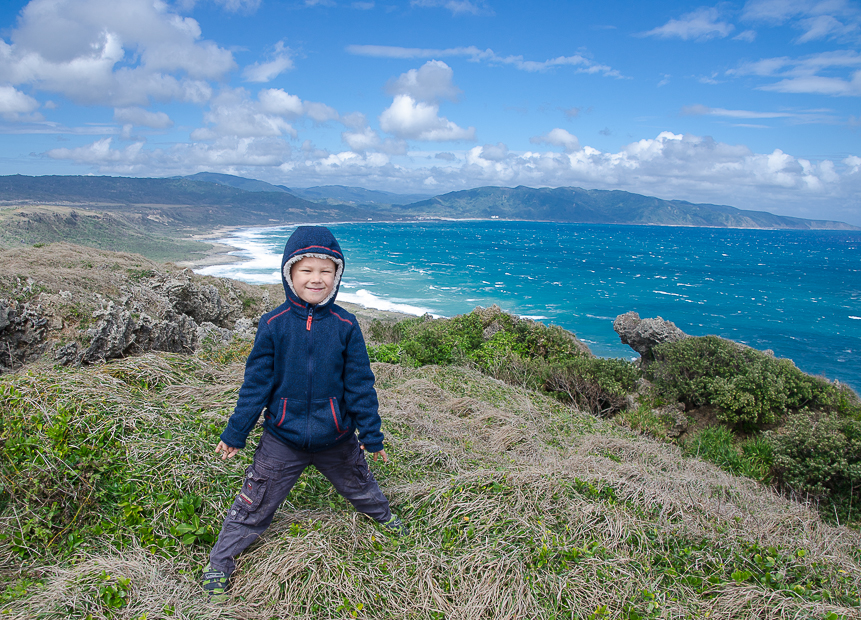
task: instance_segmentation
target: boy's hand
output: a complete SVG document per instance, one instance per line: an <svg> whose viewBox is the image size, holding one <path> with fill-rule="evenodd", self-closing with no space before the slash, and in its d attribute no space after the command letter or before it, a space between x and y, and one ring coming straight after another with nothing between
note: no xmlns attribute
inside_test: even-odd
<svg viewBox="0 0 861 620"><path fill-rule="evenodd" d="M375 462L376 461L378 460L378 456L382 458L383 462L385 463L389 462L388 461L387 455L384 449L380 451L375 453L371 453ZM365 446L363 444L359 446L363 450L365 450Z"/></svg>
<svg viewBox="0 0 861 620"><path fill-rule="evenodd" d="M219 441L219 442L215 450L216 455L223 452L222 461L233 457L240 452L240 448L236 448L226 445L223 441Z"/></svg>

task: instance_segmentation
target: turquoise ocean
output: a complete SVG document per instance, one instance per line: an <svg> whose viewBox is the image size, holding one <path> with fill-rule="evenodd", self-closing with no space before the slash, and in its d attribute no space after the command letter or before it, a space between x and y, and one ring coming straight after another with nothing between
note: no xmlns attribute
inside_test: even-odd
<svg viewBox="0 0 861 620"><path fill-rule="evenodd" d="M512 313L561 326L579 335L597 356L635 358L637 354L620 342L611 325L616 315L635 310L642 318L662 316L693 336L714 334L792 359L805 372L837 379L861 391L861 231L791 231L571 224L499 221L436 221L415 223L328 224L346 253L347 267L338 298L365 306L420 315L452 316L495 304ZM284 244L295 226L236 230L220 241L234 246L246 261L203 268L200 272L257 283L280 282L279 267Z"/></svg>

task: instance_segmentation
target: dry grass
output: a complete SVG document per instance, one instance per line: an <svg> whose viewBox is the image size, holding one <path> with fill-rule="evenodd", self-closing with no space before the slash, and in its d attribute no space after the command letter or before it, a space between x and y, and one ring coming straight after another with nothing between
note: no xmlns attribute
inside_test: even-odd
<svg viewBox="0 0 861 620"><path fill-rule="evenodd" d="M558 402L458 367L410 369L374 364L391 463L374 465L379 481L413 531L406 539L391 539L334 495L317 473L304 476L262 540L240 559L228 605L217 607L207 604L196 583L207 549L204 544L153 553L134 542L120 550L108 539L97 541L60 563L37 555L13 568L13 556L5 551L5 570L40 578L43 585L2 605L2 617L16 618L194 618L471 618L825 618L829 612L845 618L860 618L859 610L816 598L815 592L859 591L859 532L822 524L814 510L785 499L752 481L736 478L707 463L683 457L679 450L562 406ZM234 489L211 487L241 474L242 462L222 463L210 454L215 437L198 432L212 422L223 424L241 380L241 364L220 364L195 358L152 354L85 370L49 372L7 379L26 392L26 404L50 418L56 410L59 389L63 402L98 401L121 419L128 470L154 487L208 491L202 513L215 524ZM772 547L779 560L776 570L810 586L802 593L729 576L731 569L755 568L754 554L767 555ZM128 604L114 610L104 604L105 589L119 583L128 578ZM165 528L173 513L166 507L152 515ZM695 578L724 574L719 582L694 585Z"/></svg>

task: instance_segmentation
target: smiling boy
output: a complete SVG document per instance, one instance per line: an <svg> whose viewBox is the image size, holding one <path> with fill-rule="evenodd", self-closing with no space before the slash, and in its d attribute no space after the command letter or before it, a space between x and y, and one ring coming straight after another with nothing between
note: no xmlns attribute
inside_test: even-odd
<svg viewBox="0 0 861 620"><path fill-rule="evenodd" d="M235 568L235 558L263 533L304 469L313 464L353 506L399 536L407 533L407 527L393 514L364 457L363 449L387 462L373 377L363 337L355 317L334 303L345 265L342 250L328 228L301 226L291 236L285 245L281 273L287 299L284 304L261 317L254 346L247 360L244 379L236 406L215 450L224 459L234 457L245 444L262 411L264 431L252 464L247 468L242 490L228 511L203 576L203 586L211 601L225 601L228 579Z"/></svg>

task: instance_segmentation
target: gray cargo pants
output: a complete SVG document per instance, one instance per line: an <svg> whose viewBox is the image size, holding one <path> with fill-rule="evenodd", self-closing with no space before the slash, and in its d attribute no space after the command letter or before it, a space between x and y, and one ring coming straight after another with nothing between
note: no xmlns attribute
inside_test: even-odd
<svg viewBox="0 0 861 620"><path fill-rule="evenodd" d="M228 575L236 569L234 559L260 536L270 524L277 509L287 496L304 469L313 464L357 510L380 522L387 522L391 516L388 500L383 494L371 471L355 436L343 443L323 451L310 453L293 450L264 431L252 464L247 468L242 489L226 515L217 541L210 554L211 567Z"/></svg>

